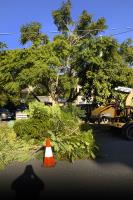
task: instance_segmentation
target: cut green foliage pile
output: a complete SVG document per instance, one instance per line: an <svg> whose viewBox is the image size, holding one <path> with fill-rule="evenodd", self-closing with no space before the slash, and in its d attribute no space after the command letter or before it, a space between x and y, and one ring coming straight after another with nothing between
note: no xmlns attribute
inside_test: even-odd
<svg viewBox="0 0 133 200"><path fill-rule="evenodd" d="M76 107L71 105L60 108L58 105L50 106L46 106L42 103L38 102L34 102L29 105L29 113L30 118L25 120L19 120L15 122L14 129L16 133L19 137L28 141L31 139L35 140L37 144L43 143L46 138L51 138L53 150L57 158L63 160L63 159L72 161L78 159L95 158L95 153L97 149L91 128L85 131L81 131L81 121L79 116L83 115L83 111Z"/></svg>
<svg viewBox="0 0 133 200"><path fill-rule="evenodd" d="M98 149L98 148L95 143L91 130L86 132L81 132L77 129L64 135L62 134L57 134L56 136L51 132L49 132L49 135L52 141L52 143L53 149L57 158L63 160L68 160L73 162L74 160L83 159L95 159L95 154Z"/></svg>
<svg viewBox="0 0 133 200"><path fill-rule="evenodd" d="M32 140L31 140L28 142L25 141L19 138L17 138L15 133L12 128L7 127L7 125L3 124L5 125L0 125L0 169L2 169L6 166L10 164L15 161L16 161L20 162L29 160L31 157L32 152L35 146L34 145Z"/></svg>

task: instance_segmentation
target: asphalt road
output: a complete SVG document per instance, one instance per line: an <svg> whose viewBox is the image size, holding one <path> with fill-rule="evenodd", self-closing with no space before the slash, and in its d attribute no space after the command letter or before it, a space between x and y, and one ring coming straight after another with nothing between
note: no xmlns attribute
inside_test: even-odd
<svg viewBox="0 0 133 200"><path fill-rule="evenodd" d="M65 198L77 198L84 199L85 197L88 199L92 199L96 197L104 199L112 199L116 198L127 199L133 199L133 141L126 140L120 136L120 134L112 132L107 128L103 129L100 127L98 127L95 135L96 141L100 148L100 150L96 160L83 160L75 161L74 164L67 162L62 161L58 162L54 168L43 168L42 161L36 160L32 160L27 163L20 164L18 163L9 166L4 170L0 172L0 199L14 199L17 195L17 199L29 199L27 198L37 199L40 197L41 199L52 198L64 199Z"/></svg>

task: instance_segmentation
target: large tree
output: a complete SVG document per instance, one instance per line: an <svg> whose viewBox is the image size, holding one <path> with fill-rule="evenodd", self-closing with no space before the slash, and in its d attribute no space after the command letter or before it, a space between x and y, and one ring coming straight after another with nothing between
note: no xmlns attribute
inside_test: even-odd
<svg viewBox="0 0 133 200"><path fill-rule="evenodd" d="M77 73L78 68L79 67L74 65L74 61L76 58L78 54L77 53L77 47L81 46L82 42L87 38L87 39L96 37L98 34L106 28L105 22L105 18L101 18L96 21L92 20L92 15L90 14L85 10L82 13L77 23L74 23L71 16L71 3L72 2L68 1L62 5L58 10L53 11L52 15L53 13L54 22L57 27L57 28L63 35L56 36L54 39L54 49L62 64L62 65L65 69L64 68L65 73L60 80L61 87L63 87L63 91L67 93L67 101L70 102L74 101L79 94L79 92L77 92L77 86L79 81L79 77ZM70 26L71 24L71 28L70 30Z"/></svg>
<svg viewBox="0 0 133 200"><path fill-rule="evenodd" d="M15 103L19 102L22 97L22 92L25 88L35 96L40 95L50 95L55 101L56 99L56 94L57 86L56 82L57 78L57 71L60 64L59 60L56 56L53 50L52 44L48 44L37 48L31 48L7 51L5 55L4 56L0 58L0 85L3 89L4 93ZM30 90L30 88L34 88L34 90Z"/></svg>
<svg viewBox="0 0 133 200"><path fill-rule="evenodd" d="M133 87L133 83L132 79L133 73L132 65L133 61L133 52L132 41L128 40L120 44L113 38L108 36L100 37L100 33L106 28L105 19L101 18L95 21L93 20L93 16L84 10L79 17L77 23L73 23L71 15L71 1L62 4L62 7L52 13L56 27L62 34L56 35L52 41L44 44L43 41L46 35L41 33L41 24L35 22L21 26L21 43L24 44L30 40L33 44L31 48L6 51L0 52L0 83L1 95L3 95L3 99L12 101L16 103L23 97L21 91L26 88L36 97L38 95L50 95L56 102L59 97L64 98L69 102L73 102L79 94L81 94L88 99L93 96L95 102L101 102L103 103L110 99L111 96L114 92L114 88L120 85L123 86ZM77 92L77 87L78 83L82 86L81 90Z"/></svg>
<svg viewBox="0 0 133 200"><path fill-rule="evenodd" d="M103 103L107 101L112 96L114 92L114 88L118 86L122 86L133 87L133 83L131 78L133 74L133 71L124 60L125 60L125 56L128 57L130 53L121 53L120 49L121 45L114 39L110 37L102 37L102 39L98 37L94 38L96 39L83 40L77 50L77 56L73 64L76 67L79 79L79 82L83 89L83 92L88 99L92 96L94 97L94 101L98 103ZM131 54L130 57L131 59Z"/></svg>

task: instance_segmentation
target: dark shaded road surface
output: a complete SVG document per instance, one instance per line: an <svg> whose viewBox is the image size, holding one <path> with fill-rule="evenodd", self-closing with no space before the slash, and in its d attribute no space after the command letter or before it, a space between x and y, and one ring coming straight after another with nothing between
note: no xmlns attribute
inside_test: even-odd
<svg viewBox="0 0 133 200"><path fill-rule="evenodd" d="M39 199L56 198L60 199L69 198L91 199L95 198L110 199L118 198L125 199L133 199L133 141L128 141L121 137L119 133L111 132L109 128L105 128L97 127L95 136L97 144L99 145L100 149L99 153L96 160L81 160L77 161L73 164L67 162L59 161L54 168L44 168L41 161L37 160L32 160L27 163L19 164L19 163L8 166L4 171L0 171L0 199L16 199L26 199L30 198L35 199Z"/></svg>

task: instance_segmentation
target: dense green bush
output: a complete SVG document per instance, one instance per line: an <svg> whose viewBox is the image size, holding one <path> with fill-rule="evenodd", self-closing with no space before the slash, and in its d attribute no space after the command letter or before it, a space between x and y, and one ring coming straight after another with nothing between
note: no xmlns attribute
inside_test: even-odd
<svg viewBox="0 0 133 200"><path fill-rule="evenodd" d="M15 122L14 129L17 135L24 139L28 140L31 139L35 139L37 144L38 143L43 143L46 138L49 137L52 141L53 148L56 155L58 159L68 159L72 161L79 158L79 159L86 158L95 158L95 152L97 148L91 129L82 129L81 126L81 121L79 118L80 114L82 114L79 109L71 105L60 108L58 105L52 106L46 106L43 104L39 102L34 102L29 105L29 113L30 118L25 120L19 120Z"/></svg>
<svg viewBox="0 0 133 200"><path fill-rule="evenodd" d="M81 118L85 118L85 110L82 110L78 107L75 105L69 104L67 105L62 107L62 110L67 113L71 113L72 117L75 118L79 118L77 119Z"/></svg>
<svg viewBox="0 0 133 200"><path fill-rule="evenodd" d="M31 118L44 120L42 119L51 119L51 118L56 120L57 118L58 120L61 119L61 110L59 106L57 105L51 106L47 106L40 102L36 101L29 104L29 113L28 113L30 117Z"/></svg>
<svg viewBox="0 0 133 200"><path fill-rule="evenodd" d="M27 140L32 139L38 139L38 140L43 137L45 137L46 130L47 130L45 126L45 123L43 121L36 119L23 119L21 120L17 120L14 125L14 127L13 127L15 132L19 137Z"/></svg>
<svg viewBox="0 0 133 200"><path fill-rule="evenodd" d="M66 109L65 111L60 109L61 108L57 105L53 106L46 106L43 104L39 102L34 102L29 105L29 112L30 118L28 119L17 120L14 125L14 130L16 134L22 138L27 139L32 139L30 138L39 139L44 138L49 130L53 132L56 136L57 133L61 133L63 132L64 134L72 130L77 127L78 127L79 123L77 118L70 112L66 112Z"/></svg>
<svg viewBox="0 0 133 200"><path fill-rule="evenodd" d="M27 143L26 141L19 138L19 139L17 138L15 133L12 128L7 127L7 125L0 125L0 169L1 169L10 164L14 161L23 162L21 161L26 161L30 159L31 159L32 152L33 152L36 147L33 142L33 140L29 140Z"/></svg>

